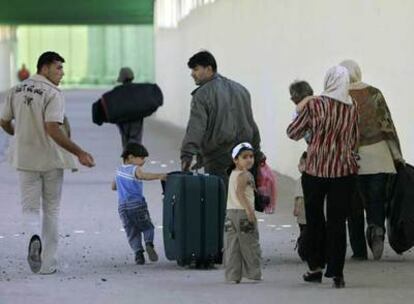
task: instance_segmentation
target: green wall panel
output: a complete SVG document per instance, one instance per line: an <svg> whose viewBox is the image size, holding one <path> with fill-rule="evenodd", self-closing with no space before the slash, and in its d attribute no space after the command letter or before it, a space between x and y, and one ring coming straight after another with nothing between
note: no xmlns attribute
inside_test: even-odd
<svg viewBox="0 0 414 304"><path fill-rule="evenodd" d="M18 68L23 64L27 66L32 74L35 72L37 59L42 52L50 50L58 52L65 58L66 62L64 66L65 70L64 84L85 84L89 85L108 84L113 84L116 80L119 69L124 66L129 66L135 71L137 81L146 82L154 82L154 34L152 25L141 25L139 26L19 26L17 30Z"/></svg>
<svg viewBox="0 0 414 304"><path fill-rule="evenodd" d="M0 0L0 24L49 24L54 25L69 24L78 25L101 24L153 24L153 16L154 0L67 0L63 1L49 0Z"/></svg>

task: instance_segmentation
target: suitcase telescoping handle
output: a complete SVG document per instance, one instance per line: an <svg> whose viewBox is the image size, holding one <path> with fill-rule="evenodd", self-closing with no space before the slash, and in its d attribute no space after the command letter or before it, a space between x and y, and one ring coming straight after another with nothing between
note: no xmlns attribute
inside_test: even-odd
<svg viewBox="0 0 414 304"><path fill-rule="evenodd" d="M176 199L176 195L173 195L171 205L172 211L172 215L170 220L169 229L169 234L171 239L175 239L175 213Z"/></svg>

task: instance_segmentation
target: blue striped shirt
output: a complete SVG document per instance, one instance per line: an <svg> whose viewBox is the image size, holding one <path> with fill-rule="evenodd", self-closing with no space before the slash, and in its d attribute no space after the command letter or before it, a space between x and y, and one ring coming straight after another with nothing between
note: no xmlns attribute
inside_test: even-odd
<svg viewBox="0 0 414 304"><path fill-rule="evenodd" d="M117 169L115 181L116 183L118 195L119 209L131 209L141 205L145 202L145 198L143 194L143 182L136 178L136 174L137 166L133 165L122 165Z"/></svg>

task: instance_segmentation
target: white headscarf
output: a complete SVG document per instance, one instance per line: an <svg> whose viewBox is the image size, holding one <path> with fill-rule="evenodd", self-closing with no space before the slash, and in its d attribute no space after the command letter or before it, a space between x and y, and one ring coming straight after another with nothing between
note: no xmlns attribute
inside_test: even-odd
<svg viewBox="0 0 414 304"><path fill-rule="evenodd" d="M355 61L351 60L345 60L339 64L344 67L346 67L350 75L350 90L354 90L363 89L369 87L369 85L363 82L362 81L362 77L361 70L359 66Z"/></svg>
<svg viewBox="0 0 414 304"><path fill-rule="evenodd" d="M353 103L349 93L350 78L348 70L342 66L335 66L330 68L327 73L325 77L324 86L324 90L321 95L326 96L348 105L352 105Z"/></svg>

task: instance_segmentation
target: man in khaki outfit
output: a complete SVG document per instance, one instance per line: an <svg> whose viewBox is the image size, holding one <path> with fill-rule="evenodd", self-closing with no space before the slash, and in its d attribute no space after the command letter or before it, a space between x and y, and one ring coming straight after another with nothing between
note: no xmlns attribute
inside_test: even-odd
<svg viewBox="0 0 414 304"><path fill-rule="evenodd" d="M31 269L34 273L47 274L55 273L57 266L56 255L58 243L58 219L60 208L61 192L63 180L63 170L67 168L67 159L68 155L65 150L76 156L81 164L88 167L94 167L94 160L92 156L83 150L68 137L63 130L62 125L64 123L65 105L64 97L58 86L64 74L63 69L64 60L59 54L52 52L46 52L40 56L37 66L37 74L13 88L7 93L4 105L0 115L0 125L9 134L15 137L15 145L12 158L12 163L19 173L23 214L25 225L25 235L30 238L29 244L28 261ZM42 208L42 223L40 232L40 208Z"/></svg>

